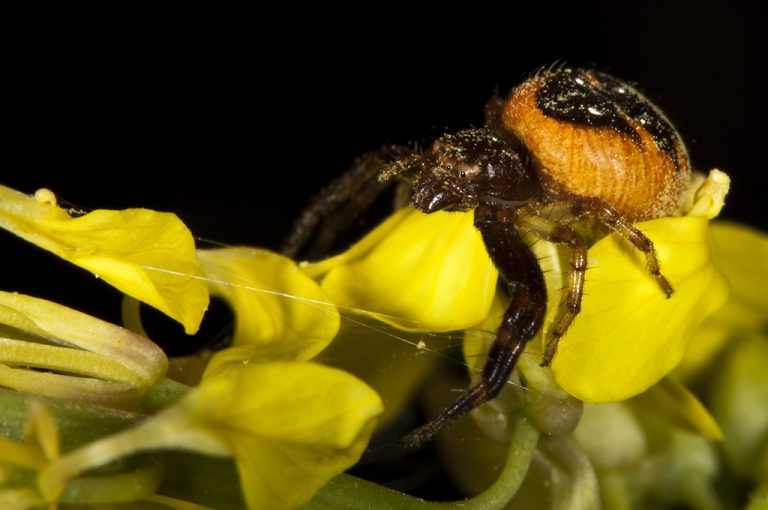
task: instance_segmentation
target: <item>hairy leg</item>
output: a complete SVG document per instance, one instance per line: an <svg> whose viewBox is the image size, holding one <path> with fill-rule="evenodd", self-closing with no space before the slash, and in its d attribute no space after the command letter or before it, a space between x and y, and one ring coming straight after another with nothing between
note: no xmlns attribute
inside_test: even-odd
<svg viewBox="0 0 768 510"><path fill-rule="evenodd" d="M564 244L571 249L571 268L560 308L549 331L541 366L548 366L556 352L558 343L580 310L587 263L587 249L584 241L580 235L561 222L562 219L576 220L588 217L595 219L598 223L615 232L645 254L648 269L667 298L674 292L672 286L660 271L659 263L652 241L604 201L598 198L585 198L576 200L550 204L536 204L519 208L509 215L508 220L549 242ZM551 219L550 215L564 217L560 219ZM541 211L547 211L547 216L543 215Z"/></svg>
<svg viewBox="0 0 768 510"><path fill-rule="evenodd" d="M389 187L390 183L378 180L379 173L395 161L412 153L411 149L395 146L389 146L365 154L357 159L349 170L323 188L310 202L297 219L289 236L285 241L282 252L289 257L305 256L311 259L326 255L337 235L342 232L365 211L378 196Z"/></svg>
<svg viewBox="0 0 768 510"><path fill-rule="evenodd" d="M596 219L598 223L608 228L630 243L639 250L644 253L648 270L668 299L674 292L673 287L661 272L657 254L651 240L628 220L622 216L611 206L602 199L594 197L589 197L576 200L554 204L554 211L561 211L575 219L590 217Z"/></svg>
<svg viewBox="0 0 768 510"><path fill-rule="evenodd" d="M587 264L587 251L586 244L582 237L571 229L555 220L540 216L533 207L524 206L515 210L511 218L514 224L522 230L528 231L549 242L563 244L569 247L571 251L570 263L571 267L563 294L561 305L549 331L543 355L542 366L549 366L556 351L559 340L564 335L576 316L580 312Z"/></svg>
<svg viewBox="0 0 768 510"><path fill-rule="evenodd" d="M518 359L528 342L540 329L546 309L546 290L542 274L535 257L520 239L512 224L498 221L497 208L482 206L475 210L475 224L481 232L490 255L508 286L511 299L490 351L480 379L460 398L434 419L406 436L401 442L408 448L417 448L430 439L447 424L497 396L504 387Z"/></svg>

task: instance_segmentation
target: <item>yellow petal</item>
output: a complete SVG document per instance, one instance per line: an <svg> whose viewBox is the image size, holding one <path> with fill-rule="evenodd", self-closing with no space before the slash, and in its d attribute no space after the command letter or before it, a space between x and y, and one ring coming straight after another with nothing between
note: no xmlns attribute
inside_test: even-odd
<svg viewBox="0 0 768 510"><path fill-rule="evenodd" d="M654 412L662 415L673 424L687 431L696 433L712 439L723 440L723 434L715 419L693 393L678 383L669 378L664 378L657 384L653 386L647 391L637 397L637 401L651 408Z"/></svg>
<svg viewBox="0 0 768 510"><path fill-rule="evenodd" d="M227 380L232 373L218 379L219 390L207 378L201 401L215 400L215 408L209 404L202 408L211 427L234 452L246 500L250 509L278 510L295 508L309 500L320 487L355 463L366 447L383 406L378 395L357 379L342 371L310 363L290 363L272 362L240 373L234 389Z"/></svg>
<svg viewBox="0 0 768 510"><path fill-rule="evenodd" d="M697 332L681 364L676 370L676 375L686 381L702 373L733 340L750 331L759 332L764 330L768 313L768 266L768 235L746 226L720 221L710 223L713 258L717 267L729 283L730 291L725 305L714 313Z"/></svg>
<svg viewBox="0 0 768 510"><path fill-rule="evenodd" d="M768 283L768 234L758 231L747 226L726 222L715 221L711 225L711 231L713 247L713 257L718 268L724 275L731 287L731 295L729 301L734 301L764 321L768 314L768 294L766 290Z"/></svg>
<svg viewBox="0 0 768 510"><path fill-rule="evenodd" d="M23 509L46 508L43 498L35 485L37 473L59 456L59 430L52 414L46 405L39 401L32 400L27 407L24 428L20 441L0 436L0 509ZM62 490L64 485L59 484L55 489Z"/></svg>
<svg viewBox="0 0 768 510"><path fill-rule="evenodd" d="M29 404L22 437L20 442L4 437L0 437L0 464L24 467L36 470L45 466L46 462L59 456L59 432L55 420L50 411L41 401L32 400ZM0 476L0 487L3 480Z"/></svg>
<svg viewBox="0 0 768 510"><path fill-rule="evenodd" d="M36 445L21 443L0 435L0 492L4 477L9 476L3 473L12 471L11 466L32 469L38 469L45 465L46 458Z"/></svg>
<svg viewBox="0 0 768 510"><path fill-rule="evenodd" d="M382 398L385 403L384 413L380 418L380 426L385 427L393 420L400 418L405 407L413 397L414 391L424 381L424 377L432 371L446 349L456 344L460 334L441 333L434 335L401 331L370 318L362 317L344 317L339 333L330 345L315 359L319 362L342 369L357 376L373 388Z"/></svg>
<svg viewBox="0 0 768 510"><path fill-rule="evenodd" d="M702 218L683 217L679 218L665 218L642 223L637 226L655 243L663 272L675 289L674 295L668 300L646 271L644 257L614 235L606 237L590 249L582 311L560 343L552 365L557 383L577 398L594 403L624 400L644 391L662 378L680 362L694 330L708 316L721 305L727 294L726 284L713 265L707 241L707 220Z"/></svg>
<svg viewBox="0 0 768 510"><path fill-rule="evenodd" d="M299 269L292 260L269 251L242 247L214 250L200 250L198 256L203 265L212 295L225 299L235 312L236 322L233 347L218 353L215 359L231 361L293 359L305 360L313 357L328 345L339 330L339 316L335 306L328 304L329 299L315 282Z"/></svg>
<svg viewBox="0 0 768 510"><path fill-rule="evenodd" d="M674 377L687 384L699 377L710 377L707 370L711 363L716 361L717 357L733 338L734 331L730 328L722 326L715 321L724 313L723 308L729 307L728 301L724 306L709 318L694 333L690 344L681 363L676 367L672 373Z"/></svg>
<svg viewBox="0 0 768 510"><path fill-rule="evenodd" d="M123 292L158 309L183 324L187 333L194 333L198 328L208 302L207 287L196 258L193 237L176 215L143 209L129 209L121 211L97 210L79 217L72 217L63 209L57 207L51 193L37 193L37 199L0 185L0 226L72 263L88 270Z"/></svg>
<svg viewBox="0 0 768 510"><path fill-rule="evenodd" d="M439 211L428 215L407 207L397 212L365 238L341 255L306 267L308 273L314 276L327 272L320 285L336 305L366 311L376 318L400 328L412 331L447 331L467 328L477 323L487 315L495 292L498 273L487 254L481 235L474 226L472 213Z"/></svg>

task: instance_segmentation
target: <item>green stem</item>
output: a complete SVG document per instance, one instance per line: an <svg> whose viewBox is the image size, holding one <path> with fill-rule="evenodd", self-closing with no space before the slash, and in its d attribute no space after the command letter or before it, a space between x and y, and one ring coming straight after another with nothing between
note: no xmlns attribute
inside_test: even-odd
<svg viewBox="0 0 768 510"><path fill-rule="evenodd" d="M170 406L191 390L189 386L165 377L150 388L145 395L143 405L143 411L148 414L154 414Z"/></svg>
<svg viewBox="0 0 768 510"><path fill-rule="evenodd" d="M333 479L315 495L312 501L305 505L302 510L450 510L456 509L469 510L491 510L503 508L515 495L527 472L535 451L539 436L538 430L525 419L519 419L513 429L506 463L500 477L489 489L475 497L451 503L429 502L387 489L370 482L347 475L342 475Z"/></svg>
<svg viewBox="0 0 768 510"><path fill-rule="evenodd" d="M144 456L140 461L136 460L134 468L125 472L104 476L84 476L70 480L59 500L63 504L89 504L110 503L141 500L153 496L161 482L163 475L163 467L162 456Z"/></svg>
<svg viewBox="0 0 768 510"><path fill-rule="evenodd" d="M158 491L159 494L221 510L246 510L236 466L232 459L204 456L196 453L176 451L166 453L166 474Z"/></svg>
<svg viewBox="0 0 768 510"><path fill-rule="evenodd" d="M565 436L549 436L539 444L540 461L549 467L550 483L552 498L552 510L590 510L600 507L599 489L596 475L589 460L579 446L572 438Z"/></svg>
<svg viewBox="0 0 768 510"><path fill-rule="evenodd" d="M24 427L27 420L28 410L31 401L36 400L42 402L53 414L60 434L62 451L66 452L76 447L130 426L142 420L144 416L137 414L96 405L86 404L38 396L0 388L0 435L19 441L22 439Z"/></svg>
<svg viewBox="0 0 768 510"><path fill-rule="evenodd" d="M620 473L613 471L602 471L598 476L601 498L603 502L605 510L631 510L632 506L627 489L625 477Z"/></svg>

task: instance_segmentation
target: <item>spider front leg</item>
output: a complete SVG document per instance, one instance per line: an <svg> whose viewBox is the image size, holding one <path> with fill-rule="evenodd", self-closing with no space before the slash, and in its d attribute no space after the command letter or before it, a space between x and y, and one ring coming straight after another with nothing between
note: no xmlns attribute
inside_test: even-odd
<svg viewBox="0 0 768 510"><path fill-rule="evenodd" d="M430 439L447 424L497 396L504 387L518 359L530 339L536 335L542 324L547 302L545 282L536 258L521 240L513 225L499 220L498 208L490 206L480 206L475 211L475 224L482 234L487 250L507 285L510 295L510 302L503 318L480 378L463 396L434 419L406 436L401 442L408 448L417 448Z"/></svg>
<svg viewBox="0 0 768 510"><path fill-rule="evenodd" d="M564 213L575 219L586 217L592 217L600 224L605 226L645 254L648 271L667 298L671 297L674 292L672 285L661 272L657 254L652 241L628 220L620 214L610 205L600 198L594 197L588 197L569 202L554 204L553 214Z"/></svg>
<svg viewBox="0 0 768 510"><path fill-rule="evenodd" d="M382 170L392 165L396 161L409 158L413 153L410 149L398 146L390 146L364 154L355 161L350 169L319 192L310 202L297 219L288 238L284 244L282 253L292 258L302 255L310 259L318 258L326 255L337 236L351 225L353 221L368 209L375 199L390 186L390 182L383 182L377 178Z"/></svg>
<svg viewBox="0 0 768 510"><path fill-rule="evenodd" d="M612 207L603 200L598 198L586 198L575 203L573 207L578 213L595 215L598 221L612 230L639 250L645 254L647 268L668 299L674 292L672 285L661 272L657 255L652 241L629 221L622 216Z"/></svg>

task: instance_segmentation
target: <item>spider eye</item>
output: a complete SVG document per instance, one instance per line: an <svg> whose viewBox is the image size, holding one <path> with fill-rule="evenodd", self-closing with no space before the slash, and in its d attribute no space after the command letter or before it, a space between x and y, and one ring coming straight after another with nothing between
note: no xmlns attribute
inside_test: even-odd
<svg viewBox="0 0 768 510"><path fill-rule="evenodd" d="M445 165L446 170L451 171L452 171L453 167L453 165L449 163Z"/></svg>
<svg viewBox="0 0 768 510"><path fill-rule="evenodd" d="M461 178L465 178L466 177L466 173L465 171L461 171L460 174L459 174Z"/></svg>

